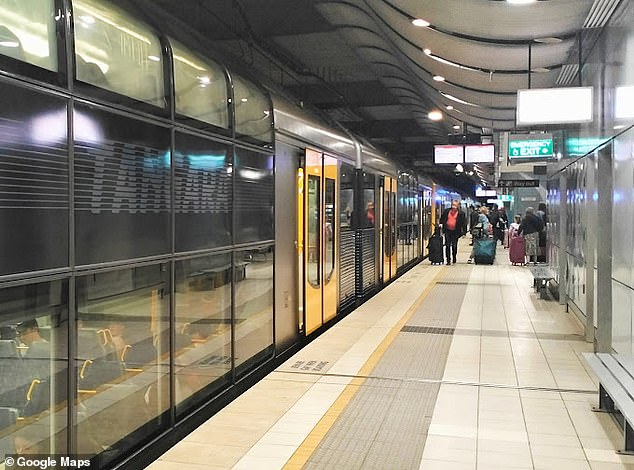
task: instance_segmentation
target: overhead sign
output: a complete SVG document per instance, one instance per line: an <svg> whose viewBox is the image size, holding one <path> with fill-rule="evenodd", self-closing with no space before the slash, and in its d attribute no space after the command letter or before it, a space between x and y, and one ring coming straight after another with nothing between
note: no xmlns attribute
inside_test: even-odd
<svg viewBox="0 0 634 470"><path fill-rule="evenodd" d="M532 180L498 180L498 188L520 188L539 187L539 180L530 179Z"/></svg>
<svg viewBox="0 0 634 470"><path fill-rule="evenodd" d="M475 191L475 196L478 197L497 197L497 191L495 190L486 190L478 187Z"/></svg>
<svg viewBox="0 0 634 470"><path fill-rule="evenodd" d="M593 87L562 87L558 88L549 88L517 90L517 125L556 124L591 122L593 118Z"/></svg>
<svg viewBox="0 0 634 470"><path fill-rule="evenodd" d="M463 163L463 145L434 145L434 163L439 164L452 164Z"/></svg>
<svg viewBox="0 0 634 470"><path fill-rule="evenodd" d="M533 158L552 158L554 153L552 134L511 134L509 137L509 145L508 154L510 159Z"/></svg>
<svg viewBox="0 0 634 470"><path fill-rule="evenodd" d="M465 163L491 163L495 162L495 152L493 144L479 144L477 145L466 145L464 157L465 157Z"/></svg>

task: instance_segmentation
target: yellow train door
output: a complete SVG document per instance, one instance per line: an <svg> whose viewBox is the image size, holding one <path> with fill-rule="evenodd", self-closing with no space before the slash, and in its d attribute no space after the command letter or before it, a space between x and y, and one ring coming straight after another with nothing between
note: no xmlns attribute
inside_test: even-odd
<svg viewBox="0 0 634 470"><path fill-rule="evenodd" d="M303 270L305 333L310 334L337 314L338 287L338 244L339 230L337 218L338 210L338 163L336 159L307 148L303 175L304 199L302 218L303 222L303 257L304 263Z"/></svg>
<svg viewBox="0 0 634 470"><path fill-rule="evenodd" d="M395 276L397 268L396 251L396 210L397 182L395 179L385 176L383 182L383 186L381 189L382 199L381 206L381 244L383 256L383 282L386 283Z"/></svg>

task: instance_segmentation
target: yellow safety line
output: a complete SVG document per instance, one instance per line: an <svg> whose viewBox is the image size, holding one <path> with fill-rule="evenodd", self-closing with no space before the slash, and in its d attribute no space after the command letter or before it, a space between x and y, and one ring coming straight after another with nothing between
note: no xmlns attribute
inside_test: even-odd
<svg viewBox="0 0 634 470"><path fill-rule="evenodd" d="M299 470L303 468L327 433L348 405L366 379L361 377L368 376L375 367L403 327L416 311L434 287L439 276L445 272L446 266L438 272L416 300L373 352L358 373L359 377L353 379L346 387L287 462L282 470Z"/></svg>

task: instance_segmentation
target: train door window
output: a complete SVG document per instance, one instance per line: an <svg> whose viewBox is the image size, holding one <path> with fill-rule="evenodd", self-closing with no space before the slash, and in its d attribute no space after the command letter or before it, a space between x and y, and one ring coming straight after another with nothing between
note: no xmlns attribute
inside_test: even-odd
<svg viewBox="0 0 634 470"><path fill-rule="evenodd" d="M225 129L229 128L229 104L227 90L227 84L224 70L220 65L208 59L204 59L188 50L178 42L170 39L173 53L175 100L175 107L176 113Z"/></svg>
<svg viewBox="0 0 634 470"><path fill-rule="evenodd" d="M384 223L383 232L383 242L384 252L385 256L390 256L391 252L392 252L390 240L390 219L389 215L390 201L390 196L389 187L384 187L383 196L383 225Z"/></svg>
<svg viewBox="0 0 634 470"><path fill-rule="evenodd" d="M157 35L145 24L137 20L120 8L100 0L73 0L76 73L77 80L162 108L166 107L164 88L163 70L161 44Z"/></svg>
<svg viewBox="0 0 634 470"><path fill-rule="evenodd" d="M344 163L341 165L340 186L339 222L342 229L357 228L357 221L352 220L354 212L354 189L355 169L351 166Z"/></svg>
<svg viewBox="0 0 634 470"><path fill-rule="evenodd" d="M197 405L207 400L209 396L228 383L232 364L231 339L231 276L232 270L231 255L227 254L200 257L179 261L175 265L175 323L176 327L175 338L175 398L177 414L185 414ZM240 265L246 272L247 263Z"/></svg>
<svg viewBox="0 0 634 470"><path fill-rule="evenodd" d="M270 358L273 351L273 281L274 277L273 258L273 246L263 246L258 248L238 251L234 252L235 311L234 329L235 345L235 357L236 376L242 376L258 364Z"/></svg>
<svg viewBox="0 0 634 470"><path fill-rule="evenodd" d="M270 102L267 95L254 85L246 80L234 75L232 78L234 95L233 100L235 112L235 125L236 133L254 139L258 142L271 143L273 140L273 133L271 107Z"/></svg>
<svg viewBox="0 0 634 470"><path fill-rule="evenodd" d="M55 0L0 0L0 54L53 71L58 71Z"/></svg>
<svg viewBox="0 0 634 470"><path fill-rule="evenodd" d="M320 217L321 195L321 177L308 174L308 191L307 195L308 199L307 230L308 255L307 266L307 277L310 284L315 287L319 287L321 284L320 260L321 246L321 230Z"/></svg>
<svg viewBox="0 0 634 470"><path fill-rule="evenodd" d="M325 245L324 262L324 269L325 277L324 281L327 282L331 279L334 271L336 254L335 235L337 228L334 211L335 211L336 181L330 178L325 178L325 222L324 226L325 230L324 241Z"/></svg>
<svg viewBox="0 0 634 470"><path fill-rule="evenodd" d="M7 288L0 290L0 309L2 316L0 327L0 401L3 411L0 429L2 436L0 447L4 452L0 457L0 462L4 461L4 454L58 454L67 452L67 400L68 356L68 280L56 280L47 282Z"/></svg>
<svg viewBox="0 0 634 470"><path fill-rule="evenodd" d="M170 405L169 363L170 337L169 322L170 288L168 280L170 276L169 265L162 263L87 275L77 278L76 291L77 317L77 354L75 360L77 371L77 396L80 404L77 408L77 452L89 456L97 455L109 449L102 457L101 464L107 466L108 461L125 455L131 448L166 429L169 423L167 411Z"/></svg>

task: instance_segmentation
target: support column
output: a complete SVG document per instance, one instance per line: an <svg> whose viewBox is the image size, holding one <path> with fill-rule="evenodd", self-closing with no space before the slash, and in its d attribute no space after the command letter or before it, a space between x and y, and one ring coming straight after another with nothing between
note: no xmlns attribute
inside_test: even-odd
<svg viewBox="0 0 634 470"><path fill-rule="evenodd" d="M585 163L586 167L586 186L585 203L586 221L584 251L585 259L585 292L586 304L585 309L586 315L585 336L587 342L593 343L595 339L594 320L595 316L594 307L594 299L595 283L594 276L595 254L595 249L597 242L596 232L597 228L596 214L596 203L593 196L596 189L595 158L588 158Z"/></svg>
<svg viewBox="0 0 634 470"><path fill-rule="evenodd" d="M612 145L609 145L598 151L598 157L597 185L598 195L596 237L602 242L597 244L597 329L595 347L596 352L611 352L612 348L612 226L613 192L613 174Z"/></svg>
<svg viewBox="0 0 634 470"><path fill-rule="evenodd" d="M560 192L559 213L559 299L560 305L567 305L567 249L566 251L567 243L567 184L566 175L565 171L560 173L560 177L559 188Z"/></svg>

